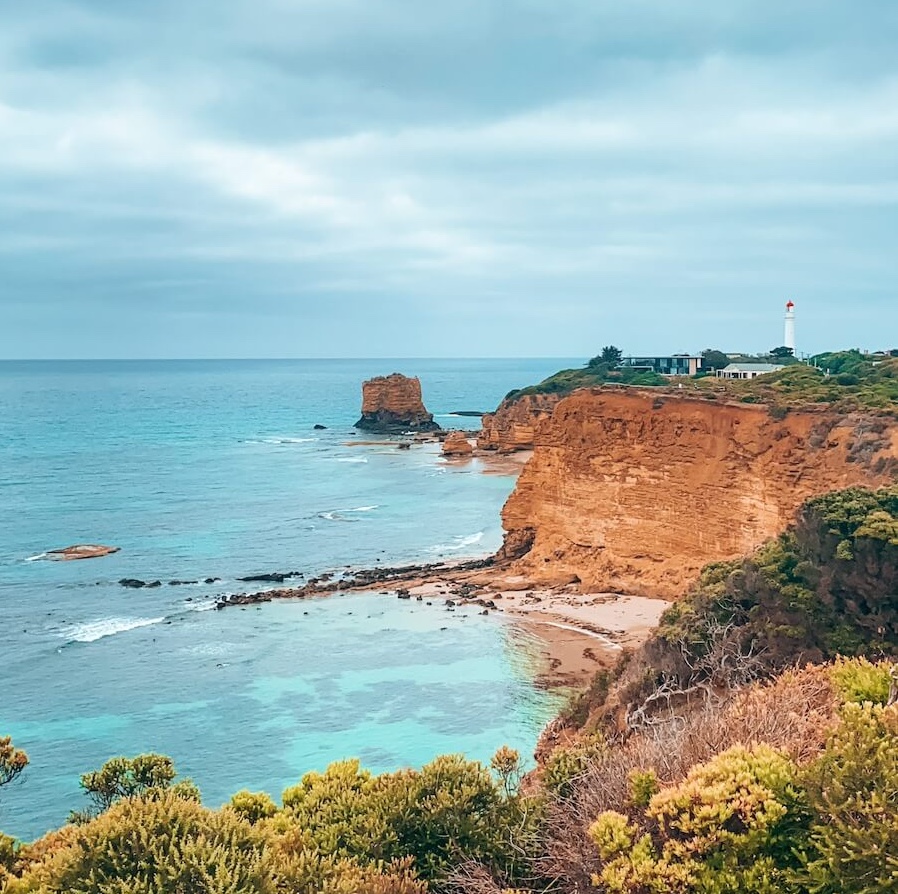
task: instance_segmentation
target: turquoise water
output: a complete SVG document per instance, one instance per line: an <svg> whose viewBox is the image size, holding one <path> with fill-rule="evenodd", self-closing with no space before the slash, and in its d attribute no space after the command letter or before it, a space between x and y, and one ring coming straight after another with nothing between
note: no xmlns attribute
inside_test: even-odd
<svg viewBox="0 0 898 894"><path fill-rule="evenodd" d="M504 742L529 755L540 729L558 707L558 697L533 687L537 647L500 619L372 594L210 612L216 594L247 589L237 577L278 570L318 571L481 554L495 549L502 539L498 513L514 482L510 476L483 474L483 464L446 465L432 444L400 452L390 445L350 446L364 378L396 370L421 376L427 405L445 427L477 421L448 418L451 411L492 409L509 389L547 376L568 361L429 361L324 361L0 363L0 649L5 673L0 725L33 760L22 780L0 791L0 829L27 839L61 823L70 809L81 806L77 777L113 755L155 750L172 755L179 769L200 784L206 803L218 804L243 786L278 793L306 771L350 755L377 771L419 764L449 750L485 760ZM80 542L114 543L123 551L103 559L59 564L38 558L45 550ZM124 576L164 582L160 588L128 591L117 583ZM168 580L220 578L214 585L168 586Z"/></svg>

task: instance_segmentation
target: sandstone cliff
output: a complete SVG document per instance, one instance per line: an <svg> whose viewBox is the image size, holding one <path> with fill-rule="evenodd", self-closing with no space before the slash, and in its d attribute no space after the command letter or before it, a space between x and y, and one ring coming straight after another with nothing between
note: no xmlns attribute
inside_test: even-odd
<svg viewBox="0 0 898 894"><path fill-rule="evenodd" d="M354 426L364 430L385 433L395 433L405 431L437 431L439 427L423 404L420 380L395 373L388 376L376 377L363 383L363 395L362 416Z"/></svg>
<svg viewBox="0 0 898 894"><path fill-rule="evenodd" d="M893 481L898 470L898 425L894 418L858 414L845 416L827 411L794 411L777 421L766 407L651 394L594 389L577 392L559 401L553 413L536 424L534 451L502 513L507 538L499 557L513 560L520 572L535 580L555 583L577 579L591 589L675 598L681 595L706 563L740 557L786 527L805 498L852 485L878 486Z"/></svg>
<svg viewBox="0 0 898 894"><path fill-rule="evenodd" d="M482 420L482 428L478 436L477 448L505 453L532 449L534 445L534 434L539 420L549 416L561 397L555 394L539 394L507 399L502 402L495 413L485 415Z"/></svg>

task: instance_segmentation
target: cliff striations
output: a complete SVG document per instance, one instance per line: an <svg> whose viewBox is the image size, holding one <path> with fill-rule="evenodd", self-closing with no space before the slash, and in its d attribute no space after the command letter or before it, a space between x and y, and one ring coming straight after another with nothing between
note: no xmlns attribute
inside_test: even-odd
<svg viewBox="0 0 898 894"><path fill-rule="evenodd" d="M512 453L516 451L533 449L534 444L534 433L539 420L549 416L561 397L556 394L539 394L507 399L502 402L495 413L485 415L482 420L482 428L477 441L478 449L497 451L501 453Z"/></svg>
<svg viewBox="0 0 898 894"><path fill-rule="evenodd" d="M824 410L793 411L777 421L766 407L651 394L594 389L576 392L560 401L552 414L536 425L535 449L502 513L507 538L499 557L513 560L520 573L547 584L580 579L585 588L675 598L683 593L706 563L737 558L792 523L796 509L806 498L853 485L879 486L893 481L898 470L898 423L891 417L860 414L842 415Z"/></svg>
<svg viewBox="0 0 898 894"><path fill-rule="evenodd" d="M404 431L438 431L439 427L423 404L420 380L394 373L388 376L377 377L363 383L362 417L354 426L364 430L385 433L396 433Z"/></svg>

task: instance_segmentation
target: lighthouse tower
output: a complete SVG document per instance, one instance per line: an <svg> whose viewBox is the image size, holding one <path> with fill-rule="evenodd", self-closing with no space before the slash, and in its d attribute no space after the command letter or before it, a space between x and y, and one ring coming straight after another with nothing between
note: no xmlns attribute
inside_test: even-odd
<svg viewBox="0 0 898 894"><path fill-rule="evenodd" d="M795 333L795 305L790 299L786 305L784 339L783 343L785 347L791 348L794 354L796 348Z"/></svg>

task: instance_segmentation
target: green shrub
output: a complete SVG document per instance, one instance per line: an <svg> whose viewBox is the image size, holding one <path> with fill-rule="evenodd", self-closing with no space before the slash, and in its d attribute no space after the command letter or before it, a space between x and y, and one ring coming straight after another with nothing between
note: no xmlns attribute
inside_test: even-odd
<svg viewBox="0 0 898 894"><path fill-rule="evenodd" d="M374 866L410 858L419 877L426 880L441 880L457 863L472 859L488 865L503 875L514 879L535 832L540 807L536 800L516 794L511 780L519 768L511 765L511 751L503 750L497 755L498 783L480 763L466 761L461 756L442 756L420 769L373 776L360 768L356 760L331 765L324 773L308 773L299 785L284 792L284 810L271 821L281 833L293 828L302 829L311 847L324 856L355 860L361 865Z"/></svg>
<svg viewBox="0 0 898 894"><path fill-rule="evenodd" d="M244 790L233 795L228 806L238 815L252 825L256 824L275 815L278 809L270 796L264 793L254 793Z"/></svg>
<svg viewBox="0 0 898 894"><path fill-rule="evenodd" d="M865 658L859 658L848 660L840 658L835 663L830 671L837 693L844 702L883 704L887 701L890 689L890 676L891 664L886 662L874 663Z"/></svg>
<svg viewBox="0 0 898 894"><path fill-rule="evenodd" d="M660 790L657 775L653 770L632 770L628 778L630 790L630 802L633 807L644 808L648 806L652 798Z"/></svg>
<svg viewBox="0 0 898 894"><path fill-rule="evenodd" d="M544 763L542 775L542 784L547 791L560 798L568 797L572 793L576 780L586 772L599 756L607 751L607 745L601 734L593 734L581 738L576 744L555 748Z"/></svg>
<svg viewBox="0 0 898 894"><path fill-rule="evenodd" d="M811 828L810 841L799 878L810 892L825 894L848 891L852 894L894 894L898 889L898 707L885 708L867 703L863 705L849 704L844 709L842 722L832 735L823 756L808 769L804 780L816 819Z"/></svg>
<svg viewBox="0 0 898 894"><path fill-rule="evenodd" d="M602 814L589 830L602 864L594 883L605 891L626 894L650 892L701 892L705 894L753 894L795 891L788 878L797 865L793 847L801 841L808 818L803 793L797 783L798 769L791 760L763 744L750 750L737 746L694 768L682 783L660 790L633 819L613 811Z"/></svg>
<svg viewBox="0 0 898 894"><path fill-rule="evenodd" d="M273 878L261 838L231 810L209 811L193 800L185 800L170 791L151 798L132 797L121 801L104 814L80 827L72 843L30 868L21 879L10 882L9 894L32 892L43 894L275 894Z"/></svg>
<svg viewBox="0 0 898 894"><path fill-rule="evenodd" d="M191 780L185 779L175 782L176 774L173 762L168 756L149 753L130 758L117 757L107 761L99 770L81 775L80 783L91 803L91 807L86 811L73 811L70 816L70 822L85 822L121 800L141 796L154 796L170 790L183 799L200 801L200 792Z"/></svg>
<svg viewBox="0 0 898 894"><path fill-rule="evenodd" d="M5 881L14 868L18 849L17 841L14 839L0 832L0 891L2 891L4 886Z"/></svg>

